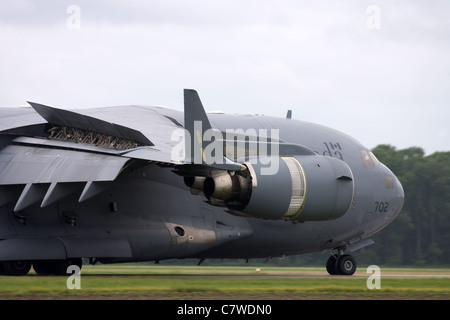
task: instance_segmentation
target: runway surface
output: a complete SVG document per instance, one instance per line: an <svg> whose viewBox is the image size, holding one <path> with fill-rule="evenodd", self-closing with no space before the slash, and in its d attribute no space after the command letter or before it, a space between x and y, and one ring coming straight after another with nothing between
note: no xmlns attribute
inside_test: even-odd
<svg viewBox="0 0 450 320"><path fill-rule="evenodd" d="M334 276L328 275L303 274L295 275L290 274L284 275L258 274L251 275L223 274L204 274L200 273L196 274L166 274L162 273L158 274L119 274L83 274L84 277L125 277L123 278L132 277L140 277L157 278L170 277L201 278L208 278L212 279L216 278L229 279L249 278L256 279L278 279L282 278L303 279L355 279L362 278L366 279L371 275L369 274L364 275L356 274L351 276L335 275ZM421 274L382 274L381 277L395 279L450 279L450 274L437 274L433 275Z"/></svg>
<svg viewBox="0 0 450 320"><path fill-rule="evenodd" d="M110 275L131 276L158 276L213 277L240 277L271 278L279 277L288 278L367 278L374 272L367 267L359 267L353 276L330 276L327 272L325 268L317 267L234 267L211 266L209 267L199 266L170 266L148 265L139 265L127 264L125 265L111 265L91 266L83 267L83 273L87 275L101 275L106 276ZM407 279L408 278L450 278L450 268L391 268L379 267L379 272L382 277Z"/></svg>
<svg viewBox="0 0 450 320"><path fill-rule="evenodd" d="M38 276L32 271L28 276L20 277L0 276L0 300L45 300L49 299L66 300L173 300L325 300L450 300L450 269L380 268L377 275L360 266L354 276L329 276L324 268L281 268L260 266L260 267L239 267L171 266L127 264L125 265L111 265L83 266L79 277L68 276ZM377 281L374 277L378 277L381 288L368 288ZM69 284L73 284L79 281L80 289L69 289Z"/></svg>

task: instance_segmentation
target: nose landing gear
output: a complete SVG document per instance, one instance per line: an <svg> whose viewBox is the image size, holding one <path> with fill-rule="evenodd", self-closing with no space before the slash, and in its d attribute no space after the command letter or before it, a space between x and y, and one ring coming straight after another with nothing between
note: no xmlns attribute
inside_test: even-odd
<svg viewBox="0 0 450 320"><path fill-rule="evenodd" d="M337 257L335 255L331 255L327 261L326 266L327 272L331 275L353 275L357 267L355 259L351 255L347 254L343 254L342 250L339 250L339 253Z"/></svg>

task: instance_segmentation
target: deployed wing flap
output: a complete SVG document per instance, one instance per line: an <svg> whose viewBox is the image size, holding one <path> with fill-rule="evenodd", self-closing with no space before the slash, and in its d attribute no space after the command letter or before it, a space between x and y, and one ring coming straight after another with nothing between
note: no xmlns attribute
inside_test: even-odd
<svg viewBox="0 0 450 320"><path fill-rule="evenodd" d="M131 128L112 123L96 118L66 110L55 108L32 102L28 102L34 109L37 112L49 123L56 125L73 128L77 128L91 132L96 132L107 135L128 140L134 141L142 145L146 145L153 146L154 144L145 136L140 132Z"/></svg>

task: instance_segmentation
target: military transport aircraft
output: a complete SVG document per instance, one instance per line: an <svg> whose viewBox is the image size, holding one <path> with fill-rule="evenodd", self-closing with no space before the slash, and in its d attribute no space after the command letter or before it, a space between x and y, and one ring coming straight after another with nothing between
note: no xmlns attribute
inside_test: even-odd
<svg viewBox="0 0 450 320"><path fill-rule="evenodd" d="M81 266L82 261L109 263L140 261L154 261L177 258L231 258L241 259L282 256L329 250L331 254L326 264L328 273L350 275L355 272L356 262L349 253L374 242L369 237L386 226L398 215L403 203L404 195L402 187L395 175L366 148L351 137L327 127L292 119L291 112L284 118L216 113L206 114L196 90L184 89L184 113L164 107L128 106L88 109L76 112L29 102L32 108L0 108L0 270L7 275L26 275L32 266L38 274L65 274L68 266L74 264Z"/></svg>

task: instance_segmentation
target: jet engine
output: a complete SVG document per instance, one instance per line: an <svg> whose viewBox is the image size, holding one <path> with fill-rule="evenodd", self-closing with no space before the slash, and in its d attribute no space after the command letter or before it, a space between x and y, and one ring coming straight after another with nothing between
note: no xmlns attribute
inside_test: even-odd
<svg viewBox="0 0 450 320"><path fill-rule="evenodd" d="M267 168L268 159L259 157L249 158L245 164L247 170L239 171L213 171L209 177L185 177L185 183L192 189L202 191L212 205L223 205L229 208L233 214L258 218L274 220L307 221L320 221L336 219L344 215L348 211L353 199L353 177L350 167L344 162L335 158L317 155L307 155L305 156L286 156L278 157L278 170L269 174L263 170Z"/></svg>

